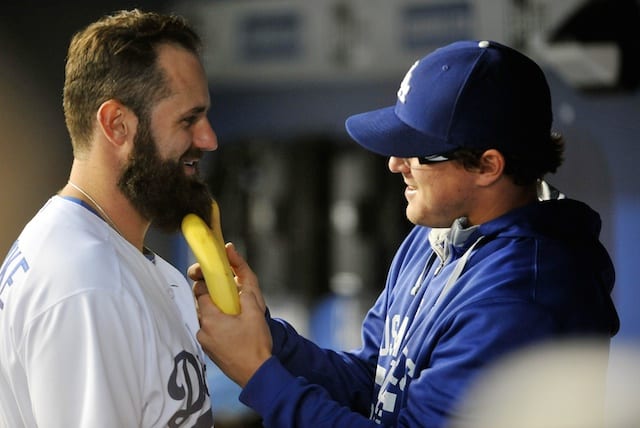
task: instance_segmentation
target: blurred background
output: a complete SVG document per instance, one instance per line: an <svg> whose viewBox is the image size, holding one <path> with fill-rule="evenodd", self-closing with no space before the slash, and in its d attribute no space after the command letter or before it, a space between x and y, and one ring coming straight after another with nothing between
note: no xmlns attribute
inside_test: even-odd
<svg viewBox="0 0 640 428"><path fill-rule="evenodd" d="M327 347L352 348L359 345L359 327L364 313L383 286L391 257L410 226L404 217L403 182L386 169L386 159L367 153L348 139L343 122L350 114L394 104L397 87L411 64L437 47L462 38L493 39L518 48L539 61L548 76L554 102L555 128L567 138L566 160L560 171L547 179L568 196L585 201L602 215L602 238L616 265L617 279L614 297L623 325L612 350L640 342L640 261L637 251L640 235L640 180L637 173L640 150L640 6L637 0L190 0L66 2L25 0L4 5L0 19L0 152L3 166L0 170L0 251L4 256L21 229L47 199L65 184L73 157L61 109L66 49L72 33L105 13L131 7L184 14L203 35L212 102L211 121L219 137L220 150L206 156L203 171L222 209L222 225L226 240L233 241L259 275L273 314L289 319L300 331ZM209 372L218 426L250 426L256 418L236 401L238 390L211 365ZM151 232L149 246L184 271L193 260L182 237Z"/></svg>

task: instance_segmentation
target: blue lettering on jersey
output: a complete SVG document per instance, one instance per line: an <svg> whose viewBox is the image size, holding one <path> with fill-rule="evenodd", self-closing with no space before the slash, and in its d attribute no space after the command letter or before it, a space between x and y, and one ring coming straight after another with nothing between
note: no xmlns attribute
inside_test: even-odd
<svg viewBox="0 0 640 428"><path fill-rule="evenodd" d="M18 245L18 241L16 241L11 248L5 260L0 268L0 310L4 310L4 303L2 299L2 295L14 282L14 277L19 271L26 272L29 270L29 264L22 254Z"/></svg>
<svg viewBox="0 0 640 428"><path fill-rule="evenodd" d="M190 416L202 410L205 403L206 398L209 394L206 383L205 367L196 356L186 351L181 351L174 359L174 368L172 372L167 386L169 395L174 399L185 403L184 408L177 412L168 423L168 426L172 428L181 426ZM198 419L195 428L206 427L213 427L213 416L210 408L209 411Z"/></svg>

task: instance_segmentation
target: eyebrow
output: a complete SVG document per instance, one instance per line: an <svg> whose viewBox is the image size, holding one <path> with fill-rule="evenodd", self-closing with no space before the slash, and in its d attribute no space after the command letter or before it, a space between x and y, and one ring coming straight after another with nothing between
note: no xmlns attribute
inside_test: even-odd
<svg viewBox="0 0 640 428"><path fill-rule="evenodd" d="M202 113L206 113L208 109L208 107L204 106L196 106L192 108L184 113L185 116L201 114Z"/></svg>
<svg viewBox="0 0 640 428"><path fill-rule="evenodd" d="M200 106L196 106L184 112L178 116L178 122L187 119L205 116L206 118L206 114L208 110L209 109L205 106L201 105Z"/></svg>

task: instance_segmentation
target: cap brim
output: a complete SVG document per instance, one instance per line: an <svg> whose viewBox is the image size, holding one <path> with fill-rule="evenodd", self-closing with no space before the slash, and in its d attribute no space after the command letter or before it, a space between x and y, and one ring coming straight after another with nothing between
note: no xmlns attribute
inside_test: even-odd
<svg viewBox="0 0 640 428"><path fill-rule="evenodd" d="M421 157L434 155L450 151L453 147L448 144L439 141L409 126L400 120L395 113L395 106L380 109L354 115L348 118L345 123L346 131L358 144L371 151L384 156L409 157Z"/></svg>

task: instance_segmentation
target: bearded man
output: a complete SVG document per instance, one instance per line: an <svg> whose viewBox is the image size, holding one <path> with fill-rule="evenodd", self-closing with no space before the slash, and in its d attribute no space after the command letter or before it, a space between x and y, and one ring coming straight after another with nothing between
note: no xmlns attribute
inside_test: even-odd
<svg viewBox="0 0 640 428"><path fill-rule="evenodd" d="M211 198L205 184L198 178L198 163L204 152L217 149L217 138L207 118L210 101L207 80L200 57L201 39L181 17L130 10L106 16L74 35L67 55L63 107L75 157L67 184L45 204L16 240L0 270L0 426L23 427L103 426L108 427L212 427L213 420L205 373L205 356L194 336L199 327L192 291L183 274L143 245L150 224L169 231L177 230L184 215L190 212L209 218Z"/></svg>

